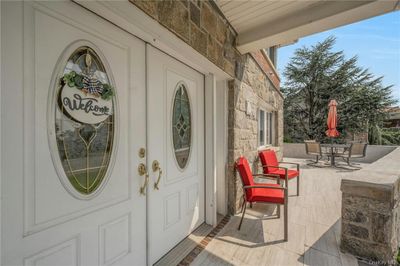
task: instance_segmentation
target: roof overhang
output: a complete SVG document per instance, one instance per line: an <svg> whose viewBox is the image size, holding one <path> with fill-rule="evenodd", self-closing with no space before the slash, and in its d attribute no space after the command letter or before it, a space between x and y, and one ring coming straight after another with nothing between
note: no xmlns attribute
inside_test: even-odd
<svg viewBox="0 0 400 266"><path fill-rule="evenodd" d="M238 33L237 48L241 53L245 53L277 45L284 45L290 43L299 38L309 35L352 23L397 10L400 8L400 0L378 0L372 1L360 0L356 1L338 0L334 1L314 0L283 1L271 0L262 1L258 0L245 1L239 0L215 0L222 12L229 22Z"/></svg>

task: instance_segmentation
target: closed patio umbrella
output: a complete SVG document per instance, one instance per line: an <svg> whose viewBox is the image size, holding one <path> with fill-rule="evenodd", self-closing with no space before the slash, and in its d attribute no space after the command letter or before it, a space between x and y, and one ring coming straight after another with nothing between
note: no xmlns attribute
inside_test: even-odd
<svg viewBox="0 0 400 266"><path fill-rule="evenodd" d="M335 100L331 100L328 106L329 106L329 110L327 122L328 130L326 131L326 135L329 137L338 137L339 135L339 133L336 128L337 126L337 103Z"/></svg>
<svg viewBox="0 0 400 266"><path fill-rule="evenodd" d="M328 130L325 132L327 136L331 138L332 143L330 148L331 152L330 158L331 156L331 166L335 166L335 157L333 144L333 140L332 138L340 136L339 135L339 133L336 128L337 126L337 103L333 98L328 105L329 106L329 110L327 122Z"/></svg>

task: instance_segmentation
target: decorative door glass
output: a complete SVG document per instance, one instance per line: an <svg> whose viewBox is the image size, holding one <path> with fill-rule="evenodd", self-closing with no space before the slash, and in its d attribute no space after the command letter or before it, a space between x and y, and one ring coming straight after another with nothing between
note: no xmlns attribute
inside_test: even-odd
<svg viewBox="0 0 400 266"><path fill-rule="evenodd" d="M191 116L190 103L188 93L184 83L178 83L174 98L173 109L172 129L173 131L173 142L175 157L178 165L180 169L184 169L188 162L190 153L191 145Z"/></svg>
<svg viewBox="0 0 400 266"><path fill-rule="evenodd" d="M57 146L60 160L66 177L74 189L82 195L89 195L96 191L104 181L108 171L113 147L115 127L114 106L114 89L101 59L93 49L87 46L81 46L71 54L65 66L61 77L58 82L57 105L55 113L55 129Z"/></svg>

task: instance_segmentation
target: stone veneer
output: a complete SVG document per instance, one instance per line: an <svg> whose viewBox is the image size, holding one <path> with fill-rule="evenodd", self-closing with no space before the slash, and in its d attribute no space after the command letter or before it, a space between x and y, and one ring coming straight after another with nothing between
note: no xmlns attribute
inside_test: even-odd
<svg viewBox="0 0 400 266"><path fill-rule="evenodd" d="M351 253L357 256L379 262L383 265L395 265L394 258L400 245L400 169L399 165L400 153L400 148L397 149L375 162L354 173L352 177L343 179L341 187L342 195L342 220L341 247L342 251Z"/></svg>
<svg viewBox="0 0 400 266"><path fill-rule="evenodd" d="M234 169L235 160L241 156L245 156L253 166L253 169L259 170L258 157L257 150L259 149L258 142L258 112L259 108L269 111L275 112L275 138L273 141L275 147L270 147L277 150L279 157L281 158L281 152L278 147L283 146L283 98L279 90L275 87L262 68L251 54L247 54L241 57L241 68L237 68L237 78L229 82L228 89L228 161L226 172L226 177L228 180L228 209L230 213L236 213L240 208L240 203L242 199L242 191L240 178ZM250 113L246 113L246 105L250 103L251 109Z"/></svg>
<svg viewBox="0 0 400 266"><path fill-rule="evenodd" d="M229 24L212 1L179 0L129 0L132 3L172 32L204 56L231 76L234 77L235 73L235 64L240 54L235 47L237 34Z"/></svg>

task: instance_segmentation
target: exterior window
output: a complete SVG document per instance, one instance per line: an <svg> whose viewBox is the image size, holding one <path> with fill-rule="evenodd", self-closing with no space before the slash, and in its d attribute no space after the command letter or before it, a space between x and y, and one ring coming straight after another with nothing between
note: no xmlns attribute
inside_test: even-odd
<svg viewBox="0 0 400 266"><path fill-rule="evenodd" d="M174 152L177 163L180 169L184 169L187 165L190 153L191 145L191 130L192 132L191 123L191 114L190 103L188 93L186 88L183 83L178 83L177 88L175 94L173 105L173 115L172 120L173 142Z"/></svg>
<svg viewBox="0 0 400 266"><path fill-rule="evenodd" d="M259 146L269 145L273 145L275 136L274 135L274 122L275 124L274 117L274 113L272 112L267 112L261 109L259 111L258 123L259 127Z"/></svg>
<svg viewBox="0 0 400 266"><path fill-rule="evenodd" d="M277 46L274 46L264 49L265 54L266 54L271 61L274 66L276 67L277 63Z"/></svg>
<svg viewBox="0 0 400 266"><path fill-rule="evenodd" d="M266 144L265 141L266 124L265 123L265 111L263 110L259 110L259 146L262 146Z"/></svg>
<svg viewBox="0 0 400 266"><path fill-rule="evenodd" d="M104 181L108 169L112 151L114 139L114 89L110 82L108 75L101 60L94 50L87 46L81 46L71 54L65 66L61 77L57 83L58 89L55 113L55 131L58 153L64 173L64 177L80 195L89 195L96 191Z"/></svg>

